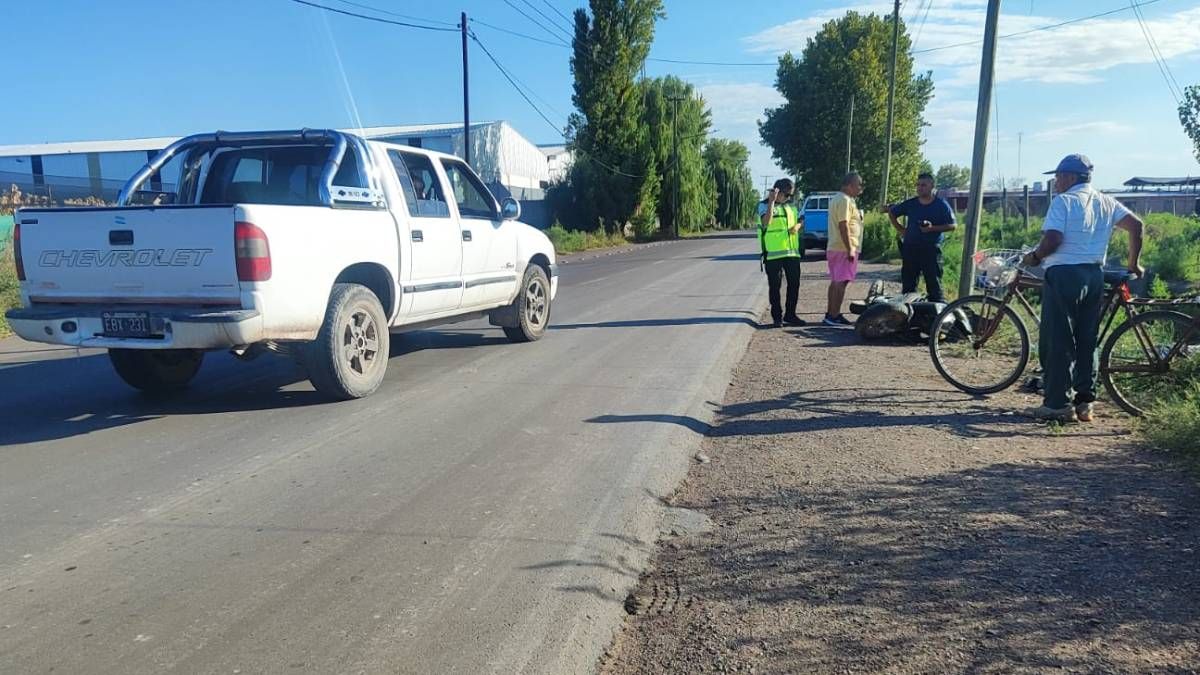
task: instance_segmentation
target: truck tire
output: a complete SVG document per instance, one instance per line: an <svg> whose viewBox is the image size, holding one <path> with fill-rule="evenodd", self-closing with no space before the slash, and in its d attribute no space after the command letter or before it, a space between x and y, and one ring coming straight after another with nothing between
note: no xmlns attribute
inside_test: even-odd
<svg viewBox="0 0 1200 675"><path fill-rule="evenodd" d="M550 283L545 271L540 265L530 264L526 269L517 297L509 309L516 315L516 326L502 326L503 332L511 342L519 343L536 341L543 336L547 327L551 311Z"/></svg>
<svg viewBox="0 0 1200 675"><path fill-rule="evenodd" d="M389 356L390 334L386 316L378 297L363 285L349 283L338 283L333 286L324 319L316 340L301 348L301 359L315 390L338 401L365 397L376 391L383 381Z"/></svg>
<svg viewBox="0 0 1200 675"><path fill-rule="evenodd" d="M165 394L182 390L196 375L203 360L204 353L199 350L182 349L156 350L110 349L108 353L110 361L119 377L130 386L149 394Z"/></svg>

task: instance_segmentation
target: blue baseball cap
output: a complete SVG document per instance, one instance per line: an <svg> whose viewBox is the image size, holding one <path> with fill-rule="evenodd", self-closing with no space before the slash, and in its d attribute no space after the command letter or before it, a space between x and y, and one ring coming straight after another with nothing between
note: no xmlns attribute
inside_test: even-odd
<svg viewBox="0 0 1200 675"><path fill-rule="evenodd" d="M1079 174L1091 174L1094 167L1091 161L1086 155L1080 154L1071 154L1064 157L1059 163L1055 170L1045 172L1044 176L1060 172Z"/></svg>

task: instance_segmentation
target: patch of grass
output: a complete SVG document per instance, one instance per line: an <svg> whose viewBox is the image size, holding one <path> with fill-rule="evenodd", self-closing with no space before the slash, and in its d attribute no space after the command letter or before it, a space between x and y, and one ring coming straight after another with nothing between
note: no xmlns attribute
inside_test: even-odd
<svg viewBox="0 0 1200 675"><path fill-rule="evenodd" d="M0 338L12 333L2 315L6 310L16 307L20 304L19 293L19 286L17 280L12 248L9 242L0 242Z"/></svg>
<svg viewBox="0 0 1200 675"><path fill-rule="evenodd" d="M1141 432L1148 441L1157 448L1177 453L1194 462L1200 462L1200 382L1196 382L1189 391L1174 400L1162 403L1147 413L1140 425Z"/></svg>
<svg viewBox="0 0 1200 675"><path fill-rule="evenodd" d="M629 244L628 240L621 234L615 234L609 235L603 232L589 232L569 230L556 223L545 231L554 246L557 253L562 254L574 253L588 250L617 247Z"/></svg>

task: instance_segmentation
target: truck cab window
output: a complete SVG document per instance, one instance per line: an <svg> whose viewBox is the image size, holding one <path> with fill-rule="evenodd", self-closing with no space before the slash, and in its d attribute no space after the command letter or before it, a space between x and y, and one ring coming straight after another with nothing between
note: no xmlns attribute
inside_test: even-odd
<svg viewBox="0 0 1200 675"><path fill-rule="evenodd" d="M288 145L269 147L219 148L213 151L199 202L203 204L234 203L250 203L296 205L320 205L320 178L331 148L325 145ZM333 182L337 186L365 188L360 174L357 153L348 148Z"/></svg>
<svg viewBox="0 0 1200 675"><path fill-rule="evenodd" d="M443 166L449 179L459 211L461 217L495 219L497 215L495 202L491 195L475 175L465 164L455 161L443 160Z"/></svg>
<svg viewBox="0 0 1200 675"><path fill-rule="evenodd" d="M429 158L419 154L389 150L389 154L398 178L404 191L410 214L415 217L449 217L450 213L447 200L444 195L440 181Z"/></svg>

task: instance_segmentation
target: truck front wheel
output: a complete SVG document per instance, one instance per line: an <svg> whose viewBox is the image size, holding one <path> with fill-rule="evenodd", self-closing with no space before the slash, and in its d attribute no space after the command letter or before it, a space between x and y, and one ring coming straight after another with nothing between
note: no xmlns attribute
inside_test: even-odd
<svg viewBox="0 0 1200 675"><path fill-rule="evenodd" d="M183 389L196 375L201 365L204 355L203 351L186 349L152 350L110 349L108 353L111 362L117 374L130 386L150 394L165 394Z"/></svg>
<svg viewBox="0 0 1200 675"><path fill-rule="evenodd" d="M340 283L335 284L329 300L325 317L317 339L303 347L302 358L310 380L316 390L335 399L346 400L365 397L376 391L383 381L389 356L390 338L388 322L380 301L370 290L360 284Z"/></svg>
<svg viewBox="0 0 1200 675"><path fill-rule="evenodd" d="M540 339L544 334L548 324L551 306L550 283L545 271L540 265L530 264L526 270L516 298L508 310L515 316L515 325L507 325L502 327L503 332L511 342L531 342Z"/></svg>

